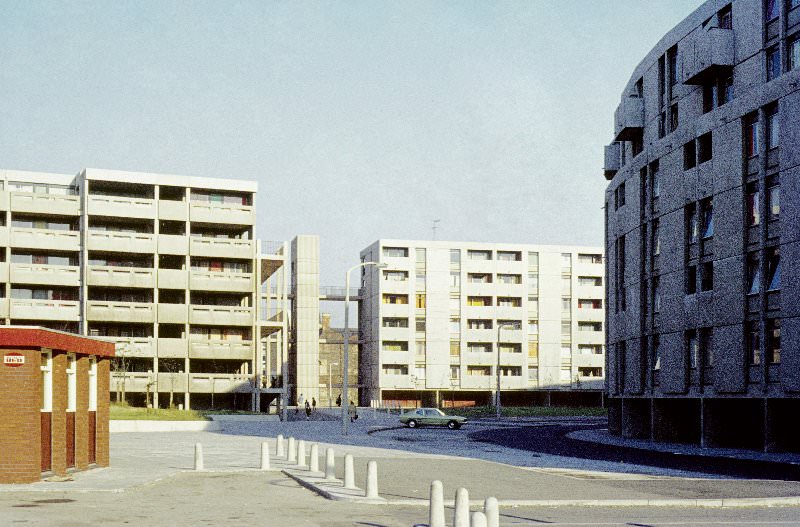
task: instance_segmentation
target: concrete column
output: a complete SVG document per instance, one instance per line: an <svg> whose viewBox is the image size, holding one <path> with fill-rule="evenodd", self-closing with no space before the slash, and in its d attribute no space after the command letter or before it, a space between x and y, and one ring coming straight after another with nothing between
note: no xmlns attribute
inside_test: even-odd
<svg viewBox="0 0 800 527"><path fill-rule="evenodd" d="M202 445L196 442L194 452L194 470L201 471L199 470L204 470L203 454Z"/></svg>
<svg viewBox="0 0 800 527"><path fill-rule="evenodd" d="M471 527L487 527L487 519L484 513L479 511L474 511L471 516Z"/></svg>
<svg viewBox="0 0 800 527"><path fill-rule="evenodd" d="M430 488L429 507L429 527L446 527L445 522L445 515L443 497L443 487L442 482L438 480L434 480L431 484Z"/></svg>
<svg viewBox="0 0 800 527"><path fill-rule="evenodd" d="M299 440L297 444L297 466L301 468L307 467L306 459L306 455L305 440Z"/></svg>
<svg viewBox="0 0 800 527"><path fill-rule="evenodd" d="M457 489L455 497L454 516L453 527L470 527L469 506L469 497L467 489L462 487Z"/></svg>
<svg viewBox="0 0 800 527"><path fill-rule="evenodd" d="M261 447L261 470L270 470L270 463L269 446L267 442L262 442Z"/></svg>
<svg viewBox="0 0 800 527"><path fill-rule="evenodd" d="M293 438L291 435L288 439L288 453L287 462L292 463L296 463L297 459L297 448L294 436Z"/></svg>
<svg viewBox="0 0 800 527"><path fill-rule="evenodd" d="M286 455L284 445L284 437L282 434L278 434L276 441L276 457L280 458L284 458Z"/></svg>
<svg viewBox="0 0 800 527"><path fill-rule="evenodd" d="M348 489L352 489L356 488L354 478L354 469L353 456L350 454L346 454L345 457L344 484L344 488Z"/></svg>
<svg viewBox="0 0 800 527"><path fill-rule="evenodd" d="M309 464L311 472L319 472L319 447L317 443L311 444L310 455L310 462Z"/></svg>
<svg viewBox="0 0 800 527"><path fill-rule="evenodd" d="M328 447L326 450L325 476L326 479L331 480L335 479L335 463L334 452L333 448Z"/></svg>
<svg viewBox="0 0 800 527"><path fill-rule="evenodd" d="M378 479L377 464L375 460L370 460L367 465L367 473L365 497L379 499L378 486Z"/></svg>
<svg viewBox="0 0 800 527"><path fill-rule="evenodd" d="M493 497L489 497L485 499L484 506L484 513L486 517L486 527L500 527L499 508L498 500Z"/></svg>

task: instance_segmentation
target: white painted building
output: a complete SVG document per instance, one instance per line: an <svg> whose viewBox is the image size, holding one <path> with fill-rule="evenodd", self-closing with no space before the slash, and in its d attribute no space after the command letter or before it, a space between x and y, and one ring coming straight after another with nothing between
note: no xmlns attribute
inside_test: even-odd
<svg viewBox="0 0 800 527"><path fill-rule="evenodd" d="M552 246L404 240L379 240L362 251L360 260L378 262L386 267L366 266L362 272L359 324L362 343L360 359L361 404L440 404L444 406L466 404L490 404L497 385L498 347L502 397L507 404L530 404L558 398L599 403L604 379L604 339L605 307L603 251L598 247Z"/></svg>

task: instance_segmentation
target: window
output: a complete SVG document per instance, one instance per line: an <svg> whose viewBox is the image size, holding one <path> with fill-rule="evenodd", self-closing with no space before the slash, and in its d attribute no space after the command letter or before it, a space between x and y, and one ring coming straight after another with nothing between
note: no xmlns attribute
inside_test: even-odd
<svg viewBox="0 0 800 527"><path fill-rule="evenodd" d="M522 372L521 367L517 366L501 366L500 371L502 376L521 376Z"/></svg>
<svg viewBox="0 0 800 527"><path fill-rule="evenodd" d="M800 65L800 35L796 35L789 41L787 49L788 56L787 59L787 69L792 70L797 69Z"/></svg>
<svg viewBox="0 0 800 527"><path fill-rule="evenodd" d="M696 145L694 140L687 142L683 147L684 170L687 170L696 167Z"/></svg>
<svg viewBox="0 0 800 527"><path fill-rule="evenodd" d="M679 123L678 104L676 103L670 107L669 116L669 131L671 132L675 131L678 127Z"/></svg>
<svg viewBox="0 0 800 527"><path fill-rule="evenodd" d="M766 111L766 139L767 143L766 145L767 151L778 147L780 143L780 135L778 114L778 110L777 106L771 106Z"/></svg>
<svg viewBox="0 0 800 527"><path fill-rule="evenodd" d="M457 334L461 333L460 332L460 319L456 318L451 318L449 323L449 327L450 333Z"/></svg>
<svg viewBox="0 0 800 527"><path fill-rule="evenodd" d="M481 307L485 307L492 306L492 297L474 296L468 296L467 299L467 305L470 306Z"/></svg>
<svg viewBox="0 0 800 527"><path fill-rule="evenodd" d="M685 341L689 367L695 370L698 366L699 354L699 347L696 330L690 330L685 332Z"/></svg>
<svg viewBox="0 0 800 527"><path fill-rule="evenodd" d="M492 353L492 345L489 343L476 343L472 342L467 344L467 351L473 353Z"/></svg>
<svg viewBox="0 0 800 527"><path fill-rule="evenodd" d="M383 272L384 280L389 281L408 281L408 271L392 271L384 270Z"/></svg>
<svg viewBox="0 0 800 527"><path fill-rule="evenodd" d="M562 297L561 305L561 309L562 313L570 313L571 311L571 297Z"/></svg>
<svg viewBox="0 0 800 527"><path fill-rule="evenodd" d="M767 220L772 221L779 219L780 211L780 188L778 176L773 176L766 179L767 188L766 192L767 202Z"/></svg>
<svg viewBox="0 0 800 527"><path fill-rule="evenodd" d="M538 380L538 367L534 366L528 366L528 380L530 381L537 382Z"/></svg>
<svg viewBox="0 0 800 527"><path fill-rule="evenodd" d="M721 106L733 100L734 95L733 78L732 74L727 76L720 78L718 82L717 95L717 102L719 106Z"/></svg>
<svg viewBox="0 0 800 527"><path fill-rule="evenodd" d="M701 291L709 291L713 289L713 262L706 262L701 265Z"/></svg>
<svg viewBox="0 0 800 527"><path fill-rule="evenodd" d="M539 345L538 341L529 341L528 346L528 358L538 360L538 355Z"/></svg>
<svg viewBox="0 0 800 527"><path fill-rule="evenodd" d="M578 299L578 309L590 309L597 310L602 309L602 300L596 299Z"/></svg>
<svg viewBox="0 0 800 527"><path fill-rule="evenodd" d="M408 341L384 341L382 347L383 351L399 351L403 352L408 351Z"/></svg>
<svg viewBox="0 0 800 527"><path fill-rule="evenodd" d="M651 240L652 253L654 257L660 255L660 237L659 220L654 220L652 223L651 228L652 242Z"/></svg>
<svg viewBox="0 0 800 527"><path fill-rule="evenodd" d="M426 353L426 341L424 340L416 340L415 343L415 355L418 356L424 357Z"/></svg>
<svg viewBox="0 0 800 527"><path fill-rule="evenodd" d="M601 355L603 352L603 346L599 344L578 344L578 353L584 355Z"/></svg>
<svg viewBox="0 0 800 527"><path fill-rule="evenodd" d="M450 252L450 262L453 263L460 263L461 259L461 251L458 249L451 249Z"/></svg>
<svg viewBox="0 0 800 527"><path fill-rule="evenodd" d="M467 367L467 376L491 376L491 366L473 366L471 365Z"/></svg>
<svg viewBox="0 0 800 527"><path fill-rule="evenodd" d="M450 343L450 356L453 357L458 357L460 354L460 341L456 340L451 340Z"/></svg>
<svg viewBox="0 0 800 527"><path fill-rule="evenodd" d="M384 293L382 299L382 304L397 304L408 305L408 295L400 294L396 294Z"/></svg>
<svg viewBox="0 0 800 527"><path fill-rule="evenodd" d="M468 273L467 278L469 283L492 283L492 275L485 273Z"/></svg>
<svg viewBox="0 0 800 527"><path fill-rule="evenodd" d="M497 259L500 261L522 261L521 253L517 251L497 251Z"/></svg>
<svg viewBox="0 0 800 527"><path fill-rule="evenodd" d="M712 237L714 233L713 212L713 206L711 197L700 202L700 206L702 219L702 233L703 240Z"/></svg>
<svg viewBox="0 0 800 527"><path fill-rule="evenodd" d="M760 210L760 193L758 189L758 183L754 182L747 185L746 195L747 215L747 222L749 226L755 226L760 224L761 215Z"/></svg>
<svg viewBox="0 0 800 527"><path fill-rule="evenodd" d="M416 296L416 308L420 309L424 309L426 306L426 294L422 293L417 293Z"/></svg>
<svg viewBox="0 0 800 527"><path fill-rule="evenodd" d="M781 70L780 54L778 45L775 45L766 50L766 69L767 81L773 80L780 76Z"/></svg>
<svg viewBox="0 0 800 527"><path fill-rule="evenodd" d="M758 321L751 321L746 324L746 344L750 365L756 365L761 364L761 346L759 329L759 325Z"/></svg>
<svg viewBox="0 0 800 527"><path fill-rule="evenodd" d="M453 288L459 288L460 286L460 272L455 271L450 273L450 287Z"/></svg>
<svg viewBox="0 0 800 527"><path fill-rule="evenodd" d="M660 197L660 185L659 162L654 160L649 166L651 189L651 194L653 201Z"/></svg>
<svg viewBox="0 0 800 527"><path fill-rule="evenodd" d="M507 353L521 353L521 343L502 343L498 346L500 352Z"/></svg>
<svg viewBox="0 0 800 527"><path fill-rule="evenodd" d="M538 335L539 331L539 325L538 320L533 319L528 321L528 334L531 335Z"/></svg>
<svg viewBox="0 0 800 527"><path fill-rule="evenodd" d="M561 253L561 267L564 268L571 268L572 264L572 257L571 253ZM624 204L624 197L623 199L623 206ZM623 195L624 193L624 187L623 189Z"/></svg>
<svg viewBox="0 0 800 527"><path fill-rule="evenodd" d="M652 354L652 358L653 370L657 373L660 369L660 340L659 335L653 335L651 338Z"/></svg>
<svg viewBox="0 0 800 527"><path fill-rule="evenodd" d="M408 248L390 247L383 247L383 257L403 258L408 256Z"/></svg>
<svg viewBox="0 0 800 527"><path fill-rule="evenodd" d="M578 262L582 264L603 264L603 259L601 254L578 254Z"/></svg>
<svg viewBox="0 0 800 527"><path fill-rule="evenodd" d="M625 311L626 307L626 294L624 282L625 276L625 236L621 235L617 240L615 248L616 253L615 257L616 263L615 290L615 309L618 311Z"/></svg>
<svg viewBox="0 0 800 527"><path fill-rule="evenodd" d="M602 286L602 277L578 276L578 285L581 286L599 287Z"/></svg>
<svg viewBox="0 0 800 527"><path fill-rule="evenodd" d="M386 375L408 375L408 365L400 364L384 364L382 367L383 373Z"/></svg>
<svg viewBox="0 0 800 527"><path fill-rule="evenodd" d="M484 261L492 259L492 252L485 250L468 250L467 255L469 260L479 260Z"/></svg>
<svg viewBox="0 0 800 527"><path fill-rule="evenodd" d="M619 209L620 207L625 205L625 184L623 181L615 190L614 196L615 200L615 210Z"/></svg>
<svg viewBox="0 0 800 527"><path fill-rule="evenodd" d="M697 267L694 265L690 265L687 267L685 287L686 294L690 295L696 293L697 281Z"/></svg>
<svg viewBox="0 0 800 527"><path fill-rule="evenodd" d="M422 264L424 265L426 261L426 249L424 248L416 248L415 251L416 259L415 257L415 262L418 264Z"/></svg>
<svg viewBox="0 0 800 527"><path fill-rule="evenodd" d="M395 317L393 318L387 317L383 319L383 327L390 328L408 328L409 324L408 318L401 318Z"/></svg>
<svg viewBox="0 0 800 527"><path fill-rule="evenodd" d="M672 86L676 85L678 81L677 76L677 55L678 53L677 46L674 46L667 51L667 60L669 71L669 85Z"/></svg>
<svg viewBox="0 0 800 527"><path fill-rule="evenodd" d="M415 284L417 290L424 290L426 283L426 273L418 271L415 274Z"/></svg>
<svg viewBox="0 0 800 527"><path fill-rule="evenodd" d="M451 366L450 369L450 379L453 380L458 380L460 377L460 367L458 366Z"/></svg>
<svg viewBox="0 0 800 527"><path fill-rule="evenodd" d="M780 280L781 282L780 257L779 248L775 247L767 251L766 261L767 267L767 291L772 291L779 290L781 287Z"/></svg>
<svg viewBox="0 0 800 527"><path fill-rule="evenodd" d="M415 322L415 331L418 332L425 332L426 330L426 318L424 317L416 317Z"/></svg>
<svg viewBox="0 0 800 527"><path fill-rule="evenodd" d="M759 155L758 126L758 118L757 114L752 114L744 118L744 144L745 154L747 158L752 158Z"/></svg>
<svg viewBox="0 0 800 527"><path fill-rule="evenodd" d="M460 296L456 295L451 295L449 299L449 307L451 311L460 311L461 304L461 300Z"/></svg>
<svg viewBox="0 0 800 527"><path fill-rule="evenodd" d="M661 305L660 284L660 280L657 276L652 279L652 289L653 313L659 313Z"/></svg>
<svg viewBox="0 0 800 527"><path fill-rule="evenodd" d="M696 243L698 241L699 233L697 213L697 208L695 204L686 205L685 211L687 234L686 238L689 245Z"/></svg>
<svg viewBox="0 0 800 527"><path fill-rule="evenodd" d="M778 0L765 0L765 21L769 22L779 17L779 5Z"/></svg>
<svg viewBox="0 0 800 527"><path fill-rule="evenodd" d="M578 331L597 332L602 332L602 322L578 322Z"/></svg>
<svg viewBox="0 0 800 527"><path fill-rule="evenodd" d="M701 328L699 331L699 354L703 361L703 367L708 368L713 367L713 337L712 328Z"/></svg>
<svg viewBox="0 0 800 527"><path fill-rule="evenodd" d="M529 268L532 269L538 269L539 263L539 253L537 252L529 252L528 254L528 258Z"/></svg>
<svg viewBox="0 0 800 527"><path fill-rule="evenodd" d="M732 10L730 4L719 11L717 15L717 26L722 29L732 29Z"/></svg>
<svg viewBox="0 0 800 527"><path fill-rule="evenodd" d="M699 163L703 163L708 161L712 159L713 155L713 150L712 131L702 135L698 139L698 150L697 154Z"/></svg>
<svg viewBox="0 0 800 527"><path fill-rule="evenodd" d="M765 322L766 355L767 363L776 364L781 362L780 324L781 323L780 319L767 319Z"/></svg>
<svg viewBox="0 0 800 527"><path fill-rule="evenodd" d="M534 273L529 273L528 278L528 290L536 292L539 288L539 278L538 274Z"/></svg>
<svg viewBox="0 0 800 527"><path fill-rule="evenodd" d="M748 293L746 294L752 295L760 293L761 289L761 277L760 260L757 253L753 252L748 255L747 266L748 288Z"/></svg>
<svg viewBox="0 0 800 527"><path fill-rule="evenodd" d="M492 320L488 319L469 319L467 322L468 329L481 330L492 329Z"/></svg>
<svg viewBox="0 0 800 527"><path fill-rule="evenodd" d="M537 313L538 312L539 304L539 300L537 296L529 296L528 299L528 308L529 312L533 313Z"/></svg>
<svg viewBox="0 0 800 527"><path fill-rule="evenodd" d="M521 275L517 274L499 274L498 272L497 278L499 283L508 284L521 284Z"/></svg>
<svg viewBox="0 0 800 527"><path fill-rule="evenodd" d="M518 331L522 329L522 321L518 320L502 320L498 319L497 322L498 326L503 330L516 330Z"/></svg>
<svg viewBox="0 0 800 527"><path fill-rule="evenodd" d="M521 298L517 297L497 297L497 303L498 307L521 307Z"/></svg>
<svg viewBox="0 0 800 527"><path fill-rule="evenodd" d="M567 341L571 340L572 325L570 321L561 321L561 335L562 341Z"/></svg>

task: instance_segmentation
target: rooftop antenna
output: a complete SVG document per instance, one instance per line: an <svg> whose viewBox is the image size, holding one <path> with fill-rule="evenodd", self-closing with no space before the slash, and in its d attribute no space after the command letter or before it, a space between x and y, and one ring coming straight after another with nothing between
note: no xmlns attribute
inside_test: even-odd
<svg viewBox="0 0 800 527"><path fill-rule="evenodd" d="M433 240L436 240L436 233L438 226L438 222L439 224L441 220L439 219L435 219L433 220L432 221L432 226Z"/></svg>

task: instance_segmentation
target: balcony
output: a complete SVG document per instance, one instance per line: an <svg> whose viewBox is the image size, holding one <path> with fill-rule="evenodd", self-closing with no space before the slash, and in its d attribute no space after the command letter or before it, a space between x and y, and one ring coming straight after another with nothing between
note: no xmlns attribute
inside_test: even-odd
<svg viewBox="0 0 800 527"><path fill-rule="evenodd" d="M115 344L117 355L128 357L152 357L156 356L153 338L114 337L95 337Z"/></svg>
<svg viewBox="0 0 800 527"><path fill-rule="evenodd" d="M495 295L495 283L471 282L467 281L466 283L462 283L461 287L463 295L468 296L488 296L490 297Z"/></svg>
<svg viewBox="0 0 800 527"><path fill-rule="evenodd" d="M56 230L16 227L12 227L10 245L14 248L30 248L46 250L69 251L78 251L80 248L80 234L78 231Z"/></svg>
<svg viewBox="0 0 800 527"><path fill-rule="evenodd" d="M118 322L133 323L153 323L155 320L155 314L154 303L127 302L87 301L87 319L94 321Z"/></svg>
<svg viewBox="0 0 800 527"><path fill-rule="evenodd" d="M470 329L468 326L464 333L466 341L474 342L478 342L491 343L496 341L497 337L497 329Z"/></svg>
<svg viewBox="0 0 800 527"><path fill-rule="evenodd" d="M244 374L222 374L200 373L191 373L189 376L189 391L193 393L217 393L240 392L251 392L253 388L252 376Z"/></svg>
<svg viewBox="0 0 800 527"><path fill-rule="evenodd" d="M193 290L230 292L252 292L254 288L253 274L249 273L239 273L216 271L196 271L192 270L189 276L189 287Z"/></svg>
<svg viewBox="0 0 800 527"><path fill-rule="evenodd" d="M188 281L188 275L187 271L178 269L159 269L157 273L159 278L157 280L159 288L176 289L187 289Z"/></svg>
<svg viewBox="0 0 800 527"><path fill-rule="evenodd" d="M186 201L158 200L158 218L163 220L182 221L186 221L188 218L188 204Z"/></svg>
<svg viewBox="0 0 800 527"><path fill-rule="evenodd" d="M91 250L117 252L142 253L154 253L156 248L155 235L148 233L134 233L111 231L90 230L88 232L88 249Z"/></svg>
<svg viewBox="0 0 800 527"><path fill-rule="evenodd" d="M615 112L615 141L630 141L638 137L643 133L644 121L644 109L643 98L639 97L623 97L620 104Z"/></svg>
<svg viewBox="0 0 800 527"><path fill-rule="evenodd" d="M190 324L209 325L250 326L254 324L253 311L251 307L227 306L202 305L190 305L189 320Z"/></svg>
<svg viewBox="0 0 800 527"><path fill-rule="evenodd" d="M411 375L399 375L380 373L380 386L384 389L411 389L416 387L411 380Z"/></svg>
<svg viewBox="0 0 800 527"><path fill-rule="evenodd" d="M94 216L99 216L132 218L153 219L156 217L156 204L153 199L145 198L137 198L117 196L97 195L88 195L88 214Z"/></svg>
<svg viewBox="0 0 800 527"><path fill-rule="evenodd" d="M144 372L112 372L109 388L112 393L116 391L120 390L124 387L125 392L144 392L148 389L152 394L155 384L155 374Z"/></svg>
<svg viewBox="0 0 800 527"><path fill-rule="evenodd" d="M410 341L414 340L414 332L413 328L395 327L380 327L380 339L387 341ZM389 363L394 363L385 358L384 362ZM412 319L411 324L413 325L414 321Z"/></svg>
<svg viewBox="0 0 800 527"><path fill-rule="evenodd" d="M128 287L143 288L151 288L155 287L155 270L150 268L116 267L118 266L89 266L87 274L87 285L94 286Z"/></svg>
<svg viewBox="0 0 800 527"><path fill-rule="evenodd" d="M5 318L9 316L9 299L7 298L0 298L0 318Z"/></svg>
<svg viewBox="0 0 800 527"><path fill-rule="evenodd" d="M603 322L605 317L604 316L605 313L603 309L582 308L577 310L577 321L582 322L586 321L589 322Z"/></svg>
<svg viewBox="0 0 800 527"><path fill-rule="evenodd" d="M574 337L574 342L578 344L588 344L605 345L605 335L603 331L578 331L573 333Z"/></svg>
<svg viewBox="0 0 800 527"><path fill-rule="evenodd" d="M158 251L160 254L177 255L186 255L189 251L189 241L188 236L180 235L158 234Z"/></svg>
<svg viewBox="0 0 800 527"><path fill-rule="evenodd" d="M158 306L158 322L162 323L185 324L188 320L188 310L186 304L166 304L160 303Z"/></svg>
<svg viewBox="0 0 800 527"><path fill-rule="evenodd" d="M41 320L78 321L80 316L80 305L79 301L57 300L10 299L10 316L12 319Z"/></svg>
<svg viewBox="0 0 800 527"><path fill-rule="evenodd" d="M381 316L386 317L407 317L411 316L413 321L413 305L405 304L380 304L380 310Z"/></svg>
<svg viewBox="0 0 800 527"><path fill-rule="evenodd" d="M157 338L157 354L159 358L186 358L188 350L188 340L180 338Z"/></svg>
<svg viewBox="0 0 800 527"><path fill-rule="evenodd" d="M729 72L734 67L734 34L732 29L714 28L697 31L688 46L684 47L682 52L683 60L683 84L693 85L704 84L710 81L719 75Z"/></svg>
<svg viewBox="0 0 800 527"><path fill-rule="evenodd" d="M190 255L195 256L217 258L228 258L251 259L254 257L254 245L252 240L218 238L190 237Z"/></svg>
<svg viewBox="0 0 800 527"><path fill-rule="evenodd" d="M190 216L190 221L203 223L218 224L253 225L255 222L255 213L252 206L216 203L202 202L191 202L189 210Z"/></svg>
<svg viewBox="0 0 800 527"><path fill-rule="evenodd" d="M76 287L80 285L80 268L76 266L30 264L10 263L10 281L14 283L61 286L71 286ZM1 266L8 266L4 262ZM4 274L0 271L0 275Z"/></svg>
<svg viewBox="0 0 800 527"><path fill-rule="evenodd" d="M604 147L604 174L606 180L611 180L620 168L621 146L619 142L612 142L612 143Z"/></svg>
<svg viewBox="0 0 800 527"><path fill-rule="evenodd" d="M491 375L484 376L478 375L463 375L460 384L462 389L480 389L487 390L495 388L495 377Z"/></svg>
<svg viewBox="0 0 800 527"><path fill-rule="evenodd" d="M188 391L188 381L189 375L182 372L159 372L157 375L157 388L160 393L167 393L171 392L182 393Z"/></svg>
<svg viewBox="0 0 800 527"><path fill-rule="evenodd" d="M76 216L80 215L79 198L77 195L65 195L38 193L16 192L10 192L10 207L13 212L40 214L49 214L67 216Z"/></svg>
<svg viewBox="0 0 800 527"><path fill-rule="evenodd" d="M253 360L253 345L251 341L202 340L191 340L189 347L189 358L194 359L226 359Z"/></svg>

